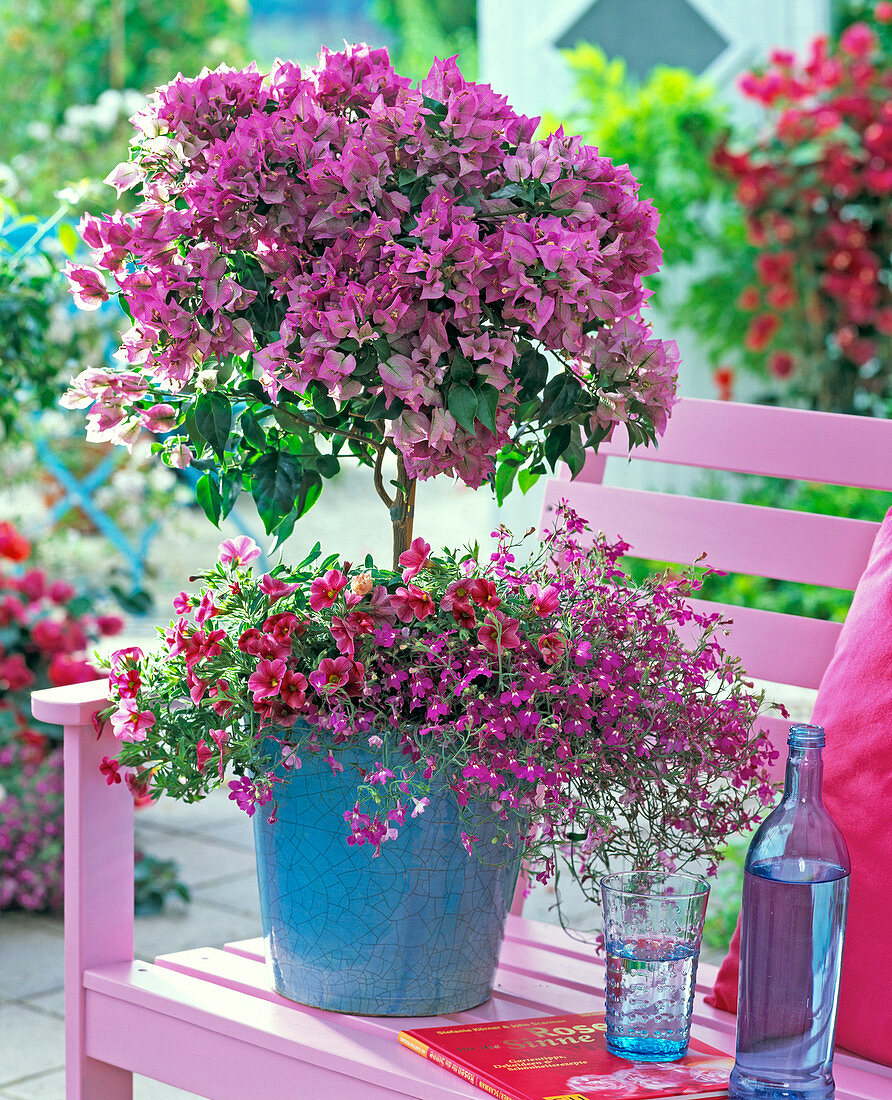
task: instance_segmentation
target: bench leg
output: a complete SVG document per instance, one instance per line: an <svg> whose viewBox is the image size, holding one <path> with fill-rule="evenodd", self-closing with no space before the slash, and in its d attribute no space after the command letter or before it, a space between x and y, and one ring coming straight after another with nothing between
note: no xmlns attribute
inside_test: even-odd
<svg viewBox="0 0 892 1100"><path fill-rule="evenodd" d="M66 1060L66 1100L132 1100L132 1072L86 1057L77 1058L69 1050Z"/></svg>
<svg viewBox="0 0 892 1100"><path fill-rule="evenodd" d="M134 809L132 796L124 782L109 787L99 767L104 756L114 756L117 743L107 730L98 738L90 720L92 707L83 706L78 724L64 723L65 809L65 954L66 1100L132 1100L132 1073L88 1057L86 1042L88 1031L83 973L86 969L133 959ZM44 703L47 718L52 719L52 707Z"/></svg>

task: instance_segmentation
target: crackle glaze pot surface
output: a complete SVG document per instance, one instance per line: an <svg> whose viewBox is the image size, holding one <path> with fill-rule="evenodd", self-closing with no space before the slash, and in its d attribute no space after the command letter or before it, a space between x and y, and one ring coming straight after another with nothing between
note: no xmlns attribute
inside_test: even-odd
<svg viewBox="0 0 892 1100"><path fill-rule="evenodd" d="M468 855L461 843L458 810L450 791L434 790L424 813L405 822L397 840L383 844L376 859L370 845L348 845L344 811L353 804L356 769L343 756L344 774L334 775L326 759L308 752L279 792L277 822L270 825L262 808L253 816L263 932L274 991L301 1003L343 1012L391 1016L418 1016L457 1012L480 1004L491 995L500 946L519 868L518 858L501 867L491 867ZM490 850L484 829L479 830L483 851ZM353 761L367 767L374 762L371 756Z"/></svg>

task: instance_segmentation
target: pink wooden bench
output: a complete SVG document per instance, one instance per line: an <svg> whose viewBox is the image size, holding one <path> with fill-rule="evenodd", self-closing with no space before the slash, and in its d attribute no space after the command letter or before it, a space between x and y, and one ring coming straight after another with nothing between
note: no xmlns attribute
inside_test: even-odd
<svg viewBox="0 0 892 1100"><path fill-rule="evenodd" d="M71 1100L120 1100L131 1095L131 1073L140 1073L214 1100L301 1096L311 1100L473 1100L483 1093L397 1044L396 1035L407 1021L333 1014L298 1006L268 992L260 939L166 955L152 962L133 960L133 806L124 785L108 788L98 766L115 749L109 732L97 738L90 718L104 702L104 682L36 692L34 715L65 728L67 1097ZM553 482L546 489L546 510L564 496L610 535L621 534L643 556L691 562L707 547L716 566L767 574L854 588L877 525L832 518L762 515L738 505L716 502L694 504L667 496L599 486L604 461L595 459L577 483ZM718 468L891 488L892 424L846 417L686 401L679 406L661 448L647 457ZM604 964L558 928L510 916L494 997L486 1005L450 1019L479 1021L597 1010L603 1002ZM735 611L735 643L755 676L815 687L832 650L838 626ZM835 1063L838 1100L891 1100L892 1070L839 1051ZM713 984L715 968L702 965L694 1018L694 1034L733 1054L736 1019L704 1004L703 995ZM616 440L609 453L626 453Z"/></svg>

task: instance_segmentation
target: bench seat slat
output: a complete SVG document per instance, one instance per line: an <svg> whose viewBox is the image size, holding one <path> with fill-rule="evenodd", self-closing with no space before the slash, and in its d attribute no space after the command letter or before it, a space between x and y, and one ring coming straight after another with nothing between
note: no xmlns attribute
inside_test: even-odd
<svg viewBox="0 0 892 1100"><path fill-rule="evenodd" d="M892 421L830 413L817 413L796 409L686 398L678 404L657 447L634 448L631 456L650 461L833 484L852 485L873 489L892 490ZM630 451L626 429L620 428L598 448L601 455L628 456ZM597 469L597 457L593 456L591 469Z"/></svg>
<svg viewBox="0 0 892 1100"><path fill-rule="evenodd" d="M545 521L562 499L568 499L573 508L591 524L593 531L601 531L612 541L621 538L632 546L631 556L690 565L705 553L705 564L724 572L749 574L781 580L855 590L880 524L874 522L665 493L605 486L552 481L546 488L543 506Z"/></svg>
<svg viewBox="0 0 892 1100"><path fill-rule="evenodd" d="M327 1096L348 1095L355 1100L473 1100L478 1092L455 1076L424 1060L398 1043L394 1033L384 1038L355 1030L351 1017L330 1013L312 1015L280 999L274 1003L203 980L144 963L112 964L84 972L88 1004L87 1044L89 1055L217 1100L238 1100L257 1095L260 1082L265 1096L294 1096ZM159 1068L158 1050L164 1050L163 1068Z"/></svg>
<svg viewBox="0 0 892 1100"><path fill-rule="evenodd" d="M603 1001L604 963L589 945L569 939L559 928L512 916L509 920L493 999L478 1008L448 1017L404 1020L337 1014L296 1005L268 990L266 968L256 952L262 940L239 941L226 950L201 949L160 956L156 963L117 963L89 970L84 976L90 1010L87 1043L91 1057L115 1060L131 1069L220 1100L256 1094L256 1082L262 1080L270 1095L292 1095L298 1084L305 1095L350 1095L351 1100L472 1100L481 1093L460 1079L399 1046L395 1035L402 1027L485 1021L598 1010ZM883 1100L892 1088L892 1069L877 1067L840 1050L834 1064L838 1100ZM699 969L694 1012L694 1033L726 1053L734 1053L735 1017L706 1005L702 998L714 982L715 968L703 963ZM166 1069L158 1072L157 1047L165 1049Z"/></svg>

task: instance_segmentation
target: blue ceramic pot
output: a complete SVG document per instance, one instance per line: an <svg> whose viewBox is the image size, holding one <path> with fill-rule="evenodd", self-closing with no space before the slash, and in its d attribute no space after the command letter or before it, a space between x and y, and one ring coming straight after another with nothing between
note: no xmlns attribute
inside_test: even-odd
<svg viewBox="0 0 892 1100"><path fill-rule="evenodd" d="M347 756L339 756L345 772L334 776L326 759L308 752L279 792L277 822L270 826L262 809L253 815L264 942L275 991L300 1003L337 1011L384 1016L422 1016L456 1012L476 1006L490 997L504 928L519 869L519 858L497 868L468 855L461 843L458 809L450 790L435 789L424 812L401 827L398 840L384 843L376 859L371 845L348 845L344 811L353 804L356 772ZM484 830L479 830L482 850L493 851ZM354 761L368 768L375 758L365 754Z"/></svg>

